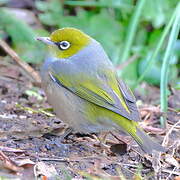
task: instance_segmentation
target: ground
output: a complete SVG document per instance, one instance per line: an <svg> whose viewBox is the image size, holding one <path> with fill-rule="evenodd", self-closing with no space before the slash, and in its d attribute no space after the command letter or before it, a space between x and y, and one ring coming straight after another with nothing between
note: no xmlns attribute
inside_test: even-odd
<svg viewBox="0 0 180 180"><path fill-rule="evenodd" d="M139 179L143 177L146 179L180 179L180 175L178 171L180 158L179 142L180 136L179 130L180 126L178 109L180 104L180 97L177 91L172 90L169 99L168 122L166 129L161 129L159 123L160 116L159 103L159 88L148 85L144 82L139 89L135 91L138 106L141 113L142 120L141 125L157 142L162 143L169 150L165 153L159 154L156 153L152 156L143 153L136 144L130 137L118 132L109 133L106 139L106 146L102 147L96 135L92 134L80 134L73 132L63 139L62 136L68 126L61 122L51 111L47 111L50 107L47 102L43 90L39 87L34 86L24 72L22 72L21 68L10 59L0 61L1 74L0 75L0 159L2 163L0 163L0 180L2 175L9 178L33 179L34 176L51 179L89 179L97 178L106 179L123 179L123 176L128 179ZM35 68L40 69L37 66Z"/></svg>

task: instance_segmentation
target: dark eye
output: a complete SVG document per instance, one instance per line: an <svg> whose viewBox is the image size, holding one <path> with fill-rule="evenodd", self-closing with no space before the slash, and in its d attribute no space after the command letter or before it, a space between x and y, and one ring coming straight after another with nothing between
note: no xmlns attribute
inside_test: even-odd
<svg viewBox="0 0 180 180"><path fill-rule="evenodd" d="M65 50L69 48L70 47L70 43L67 41L62 41L58 43L57 44L60 50Z"/></svg>

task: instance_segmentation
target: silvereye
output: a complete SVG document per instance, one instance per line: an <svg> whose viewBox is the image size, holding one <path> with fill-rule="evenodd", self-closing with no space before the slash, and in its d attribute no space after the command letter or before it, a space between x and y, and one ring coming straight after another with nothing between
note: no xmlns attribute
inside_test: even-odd
<svg viewBox="0 0 180 180"><path fill-rule="evenodd" d="M49 58L45 62L41 70L42 84L47 96L47 99L54 109L58 117L78 132L87 133L96 133L105 131L122 130L132 136L134 139L146 153L152 153L153 150L164 151L163 147L154 141L139 127L138 122L140 120L139 113L136 106L136 99L128 87L118 78L114 67L99 42L77 29L73 28L63 28L55 31L48 37L38 37L37 39L48 45L51 53Z"/></svg>

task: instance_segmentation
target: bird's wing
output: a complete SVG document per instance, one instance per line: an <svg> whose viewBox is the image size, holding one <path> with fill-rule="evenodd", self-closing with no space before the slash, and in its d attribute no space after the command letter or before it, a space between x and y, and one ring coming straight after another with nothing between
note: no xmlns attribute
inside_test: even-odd
<svg viewBox="0 0 180 180"><path fill-rule="evenodd" d="M139 111L138 110L136 104L136 99L129 87L125 84L122 80L118 79L119 84L119 88L121 92L122 93L127 105L131 112L131 114L132 120L137 121L141 120L140 119Z"/></svg>
<svg viewBox="0 0 180 180"><path fill-rule="evenodd" d="M56 83L61 86L62 86L75 94L80 97L90 102L105 108L118 114L130 120L138 121L139 119L139 114L136 106L136 102L135 98L129 89L122 81L118 81L114 75L114 78L109 81L100 78L94 79L89 79L89 77L82 78L84 77L78 78L67 78L64 76L58 76L60 75L50 73L51 79Z"/></svg>

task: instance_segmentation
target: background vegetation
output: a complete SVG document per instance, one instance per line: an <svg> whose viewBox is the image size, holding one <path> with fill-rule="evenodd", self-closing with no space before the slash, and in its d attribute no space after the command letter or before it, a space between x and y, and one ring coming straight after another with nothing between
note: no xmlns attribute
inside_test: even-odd
<svg viewBox="0 0 180 180"><path fill-rule="evenodd" d="M178 59L180 55L180 41L177 39L179 30L179 15L180 10L178 4L178 0L156 0L152 1L144 0L99 0L95 1L91 0L72 1L68 0L65 1L55 0L44 1L36 0L32 10L37 17L40 24L43 25L37 28L27 23L26 19L22 19L16 16L11 8L7 8L9 1L7 0L0 0L0 38L7 38L23 60L33 64L41 64L46 54L45 46L33 39L38 35L47 35L55 29L65 27L76 27L87 33L102 43L102 44L112 61L117 68L118 74L133 88L138 86L140 82L145 81L150 84L157 86L161 86L161 99L162 111L166 111L167 99L167 82L171 84L174 88L180 88L178 74L180 63ZM169 33L173 31L171 35Z"/></svg>
<svg viewBox="0 0 180 180"><path fill-rule="evenodd" d="M72 179L72 177L86 177L90 179L100 179L95 176L116 179L130 177L129 179L179 179L179 131L180 95L178 91L180 87L180 42L179 38L180 18L180 2L176 0L0 0L0 146L0 180L4 168L8 175L17 174L28 179L29 175L38 177L51 173L63 179ZM117 140L106 143L115 149L102 149L98 144L97 138L82 135L74 134L63 143L58 130L62 130L62 122L54 116L39 85L40 78L37 72L47 54L46 46L34 39L38 36L48 36L53 30L68 26L80 29L99 41L102 45L116 68L118 74L135 92L139 100L137 102L142 120L139 125L148 133L155 137L157 142L161 142L169 150L161 155L145 156L138 151L131 141L126 141L127 136L116 134L123 144L116 144ZM25 160L24 165L19 165L13 160ZM42 165L43 157L47 164L52 163L52 167ZM46 173L40 171L36 166L40 162L39 168L45 169ZM159 118L161 123L163 128L159 128ZM54 173L56 168L59 173ZM120 150L119 155L115 153ZM23 167L24 171L18 168ZM116 136L111 136L109 140ZM95 177L90 176L89 172Z"/></svg>

